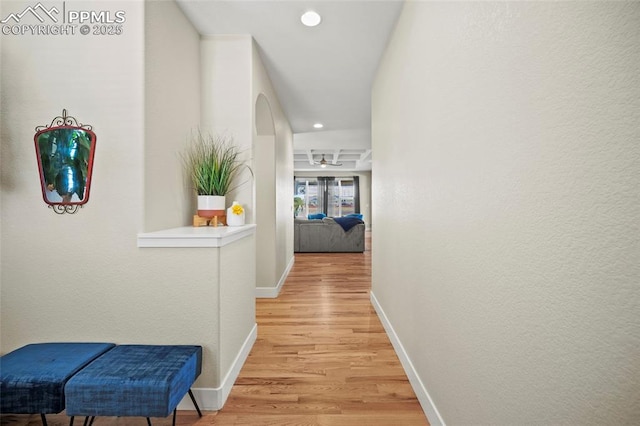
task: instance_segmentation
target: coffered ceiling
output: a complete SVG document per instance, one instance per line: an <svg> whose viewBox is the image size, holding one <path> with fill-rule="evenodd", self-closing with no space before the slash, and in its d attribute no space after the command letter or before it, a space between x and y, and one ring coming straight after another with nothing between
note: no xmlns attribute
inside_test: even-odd
<svg viewBox="0 0 640 426"><path fill-rule="evenodd" d="M262 59L294 132L294 167L295 171L316 170L321 166L312 163L321 160L323 153L328 163L342 163L342 166L326 166L335 170L371 170L371 107L370 96L373 79L378 64L403 3L395 0L277 1L266 0L260 1L176 0L201 35L240 34L251 34L258 45ZM321 14L322 21L317 27L307 27L301 24L300 16L309 9ZM312 126L317 122L325 126L318 130Z"/></svg>

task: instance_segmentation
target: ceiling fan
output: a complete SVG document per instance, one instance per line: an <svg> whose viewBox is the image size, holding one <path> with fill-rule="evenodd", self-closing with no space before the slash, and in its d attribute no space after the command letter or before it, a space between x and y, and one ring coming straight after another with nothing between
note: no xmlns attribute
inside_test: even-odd
<svg viewBox="0 0 640 426"><path fill-rule="evenodd" d="M316 165L320 165L321 168L325 168L329 165L330 166L341 166L344 164L340 163L331 163L327 161L326 162L325 156L326 155L322 154L322 159L319 161L314 161L315 166Z"/></svg>

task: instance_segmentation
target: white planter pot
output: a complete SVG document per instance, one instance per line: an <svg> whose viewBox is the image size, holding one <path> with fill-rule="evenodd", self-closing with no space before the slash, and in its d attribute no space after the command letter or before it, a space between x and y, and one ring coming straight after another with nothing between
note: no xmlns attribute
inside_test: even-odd
<svg viewBox="0 0 640 426"><path fill-rule="evenodd" d="M207 218L211 218L215 216L221 216L225 215L225 196L220 196L198 195L198 216Z"/></svg>

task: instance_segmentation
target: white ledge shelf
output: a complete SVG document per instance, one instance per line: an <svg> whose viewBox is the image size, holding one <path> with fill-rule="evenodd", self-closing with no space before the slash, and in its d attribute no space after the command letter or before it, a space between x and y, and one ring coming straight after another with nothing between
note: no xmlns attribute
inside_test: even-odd
<svg viewBox="0 0 640 426"><path fill-rule="evenodd" d="M236 227L193 227L191 226L174 228L152 232L138 234L137 239L137 246L141 248L153 247L158 248L174 248L197 247L209 248L222 247L238 240L254 234L256 227L254 223Z"/></svg>

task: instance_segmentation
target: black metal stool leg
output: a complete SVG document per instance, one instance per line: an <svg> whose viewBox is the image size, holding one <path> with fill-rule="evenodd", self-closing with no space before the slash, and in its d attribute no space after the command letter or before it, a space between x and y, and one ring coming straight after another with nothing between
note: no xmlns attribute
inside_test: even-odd
<svg viewBox="0 0 640 426"><path fill-rule="evenodd" d="M176 422L176 419L177 409L178 408L174 409L173 415L173 419L172 426L175 426Z"/></svg>
<svg viewBox="0 0 640 426"><path fill-rule="evenodd" d="M147 422L148 426L152 426L151 422L149 417L145 418L147 419Z"/></svg>
<svg viewBox="0 0 640 426"><path fill-rule="evenodd" d="M46 417L44 413L41 413L41 419L43 426L48 426L47 423Z"/></svg>
<svg viewBox="0 0 640 426"><path fill-rule="evenodd" d="M74 416L72 416L71 415L70 420L69 426L73 426L74 422Z"/></svg>
<svg viewBox="0 0 640 426"><path fill-rule="evenodd" d="M89 422L88 426L92 426L94 421L96 417L97 416L92 416ZM85 423L87 419L88 417L88 415L85 419Z"/></svg>
<svg viewBox="0 0 640 426"><path fill-rule="evenodd" d="M192 391L193 390L189 389L188 393L196 409L199 416L200 417L202 417L202 414L200 409L196 401Z"/></svg>

